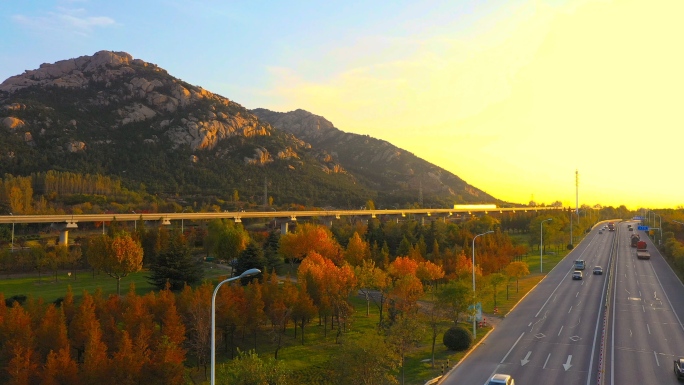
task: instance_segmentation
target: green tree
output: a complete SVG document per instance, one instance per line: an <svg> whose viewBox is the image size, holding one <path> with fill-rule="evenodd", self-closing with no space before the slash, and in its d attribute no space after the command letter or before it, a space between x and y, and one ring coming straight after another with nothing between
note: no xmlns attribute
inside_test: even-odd
<svg viewBox="0 0 684 385"><path fill-rule="evenodd" d="M201 262L197 260L192 256L191 251L182 235L178 232L173 236L169 245L159 253L154 262L150 267L151 275L146 277L148 282L161 290L165 287L168 281L171 290L179 291L187 284L192 285L200 282L203 276L203 272Z"/></svg>
<svg viewBox="0 0 684 385"><path fill-rule="evenodd" d="M467 313L469 307L473 302L473 295L472 288L462 281L455 280L450 282L437 291L437 304L446 310L449 317L456 325L461 314Z"/></svg>
<svg viewBox="0 0 684 385"><path fill-rule="evenodd" d="M282 363L272 358L260 358L253 349L247 352L239 351L238 357L226 364L220 365L217 371L217 382L236 385L269 385L273 384L286 385L290 382L287 372Z"/></svg>
<svg viewBox="0 0 684 385"><path fill-rule="evenodd" d="M263 248L264 252L265 264L268 272L272 272L275 268L276 269L283 264L283 259L279 252L279 243L280 235L279 231L271 231L264 244Z"/></svg>
<svg viewBox="0 0 684 385"><path fill-rule="evenodd" d="M489 281L493 289L493 291L494 307L498 306L497 305L497 287L504 283L508 281L508 279L506 275L499 273L490 274Z"/></svg>
<svg viewBox="0 0 684 385"><path fill-rule="evenodd" d="M243 251L238 255L237 262L235 265L235 270L234 275L239 275L243 272L252 268L256 268L261 270L265 270L266 261L263 250L255 241L251 241ZM247 283L252 278L247 278Z"/></svg>
<svg viewBox="0 0 684 385"><path fill-rule="evenodd" d="M241 252L245 249L250 240L249 235L241 224L237 224L231 220L227 219L217 219L210 222L208 226L208 234L205 242L207 249L215 255L218 259L226 261L231 261L237 258Z"/></svg>
<svg viewBox="0 0 684 385"><path fill-rule="evenodd" d="M373 331L369 331L356 341L345 341L336 349L331 358L330 362L333 383L342 385L351 384L396 384L397 380L392 374L399 365L400 359L396 351L387 343L385 338Z"/></svg>
<svg viewBox="0 0 684 385"><path fill-rule="evenodd" d="M392 346L399 356L400 360L401 374L401 384L404 384L404 368L405 356L413 350L422 339L424 332L423 324L415 317L406 314L403 316L398 317L388 330L388 343Z"/></svg>

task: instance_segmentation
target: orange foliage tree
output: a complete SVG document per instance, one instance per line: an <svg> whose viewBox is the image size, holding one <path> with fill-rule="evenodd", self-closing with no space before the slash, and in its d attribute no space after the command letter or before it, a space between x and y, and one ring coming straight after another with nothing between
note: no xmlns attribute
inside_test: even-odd
<svg viewBox="0 0 684 385"><path fill-rule="evenodd" d="M280 239L280 251L282 255L289 259L292 265L297 262L302 261L309 252L315 252L326 258L332 260L336 265L342 262L342 255L341 248L328 228L322 226L310 224L304 224L298 227L294 233L283 235Z"/></svg>
<svg viewBox="0 0 684 385"><path fill-rule="evenodd" d="M101 235L91 238L88 243L87 252L88 261L93 268L104 271L108 275L117 280L117 294L120 295L120 282L121 278L125 277L130 273L142 270L143 250L139 242L135 241L129 234L122 234L113 238L107 235Z"/></svg>

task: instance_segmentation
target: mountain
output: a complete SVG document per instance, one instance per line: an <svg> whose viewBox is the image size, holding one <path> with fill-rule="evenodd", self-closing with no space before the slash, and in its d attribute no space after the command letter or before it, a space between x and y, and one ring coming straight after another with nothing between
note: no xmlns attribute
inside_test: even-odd
<svg viewBox="0 0 684 385"><path fill-rule="evenodd" d="M157 65L136 59L126 52L101 51L94 54L47 64L9 78L0 84L0 175L26 176L51 170L84 174L96 174L118 178L127 189L188 202L212 200L220 206L231 200L263 205L266 193L276 205L298 204L322 207L355 208L373 199L378 207L405 206L423 200L424 204L447 206L456 203L495 203L495 199L452 174L384 141L365 136L342 132L325 119L302 110L281 113L260 109L250 111L233 101L173 77Z"/></svg>

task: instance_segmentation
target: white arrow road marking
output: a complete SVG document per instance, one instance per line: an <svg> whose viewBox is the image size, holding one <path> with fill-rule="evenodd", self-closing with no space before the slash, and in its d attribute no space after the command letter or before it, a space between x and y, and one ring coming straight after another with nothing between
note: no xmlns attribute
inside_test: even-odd
<svg viewBox="0 0 684 385"><path fill-rule="evenodd" d="M529 358L531 354L531 351L528 351L527 354L523 360L521 360L521 366L523 366L527 363L530 362Z"/></svg>
<svg viewBox="0 0 684 385"><path fill-rule="evenodd" d="M511 352L523 336L524 336L525 332L523 332L516 341L511 347L507 353L503 358L500 363L503 364L506 359Z"/></svg>
<svg viewBox="0 0 684 385"><path fill-rule="evenodd" d="M572 365L570 364L572 357L572 355L569 355L565 364L563 364L563 366L566 372Z"/></svg>

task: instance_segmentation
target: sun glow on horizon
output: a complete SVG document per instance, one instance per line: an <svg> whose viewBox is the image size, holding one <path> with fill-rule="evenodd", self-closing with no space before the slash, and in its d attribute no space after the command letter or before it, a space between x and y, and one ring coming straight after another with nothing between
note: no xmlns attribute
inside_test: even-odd
<svg viewBox="0 0 684 385"><path fill-rule="evenodd" d="M632 207L674 207L684 204L678 194L684 186L665 166L679 162L676 146L684 140L681 91L684 87L684 61L680 42L684 27L678 17L684 13L684 1L623 1L570 1L552 6L542 1L529 1L496 10L471 35L452 38L437 36L406 42L397 41L390 49L407 51L402 59L371 63L334 74L324 81L309 82L304 75L285 69L273 70L277 110L303 108L329 119L341 130L382 138L450 171L497 198L526 204L534 194L536 202L562 201L566 207L575 203L574 169L580 169L580 204ZM657 188L647 192L636 179L652 181Z"/></svg>

